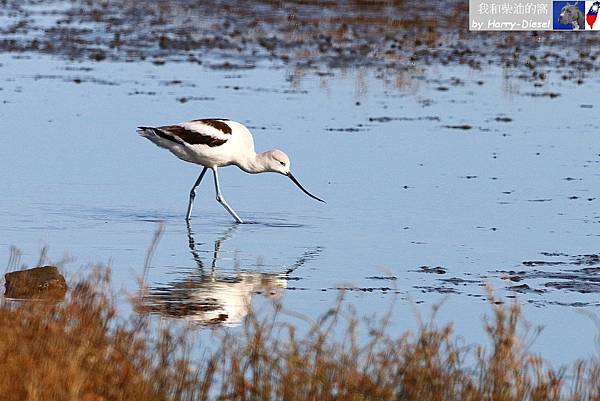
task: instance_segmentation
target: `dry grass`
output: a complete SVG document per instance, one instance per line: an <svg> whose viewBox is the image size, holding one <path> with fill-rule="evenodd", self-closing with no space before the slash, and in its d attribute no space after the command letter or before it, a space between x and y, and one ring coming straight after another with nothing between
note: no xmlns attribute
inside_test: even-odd
<svg viewBox="0 0 600 401"><path fill-rule="evenodd" d="M141 314L125 321L117 317L107 269L71 285L72 289L64 302L55 305L36 302L0 304L0 400L86 400L332 400L478 400L600 400L600 365L597 361L580 362L570 369L555 371L544 366L542 359L527 352L519 333L523 327L518 305L505 306L490 302L494 314L486 325L492 346L459 346L450 326L438 327L432 322L422 324L419 332L394 337L387 333L385 318L375 323L365 323L350 313L341 313L339 305L309 327L305 334L299 335L293 326L277 323L281 308L276 304L270 317L259 320L253 314L244 321L243 335L231 336L225 328L214 331L217 348L200 348L201 358L192 359L191 340L195 335L187 329L174 329L156 322ZM359 340L358 330L368 332L366 339Z"/></svg>

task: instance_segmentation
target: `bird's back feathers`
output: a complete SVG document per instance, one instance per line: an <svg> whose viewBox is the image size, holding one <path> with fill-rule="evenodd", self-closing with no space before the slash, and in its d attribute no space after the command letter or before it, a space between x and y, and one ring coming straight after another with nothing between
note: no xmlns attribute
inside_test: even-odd
<svg viewBox="0 0 600 401"><path fill-rule="evenodd" d="M190 145L206 145L210 147L215 147L223 145L231 137L232 129L225 119L199 119L178 124L158 127L138 127L138 133L160 146L169 147L161 139L173 142L183 146Z"/></svg>

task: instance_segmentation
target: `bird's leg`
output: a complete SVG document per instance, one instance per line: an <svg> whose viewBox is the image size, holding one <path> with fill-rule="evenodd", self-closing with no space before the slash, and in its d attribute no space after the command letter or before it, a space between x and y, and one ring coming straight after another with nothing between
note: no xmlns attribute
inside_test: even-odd
<svg viewBox="0 0 600 401"><path fill-rule="evenodd" d="M192 210L192 208L196 192L197 187L201 182L208 168L204 167L198 178L194 184L190 192L189 202L187 212L186 221L190 221Z"/></svg>
<svg viewBox="0 0 600 401"><path fill-rule="evenodd" d="M242 219L238 216L236 212L229 206L221 194L219 182L218 177L217 167L216 167L214 168L213 168L215 188L216 194L216 200L224 206L224 207L238 223L243 223Z"/></svg>

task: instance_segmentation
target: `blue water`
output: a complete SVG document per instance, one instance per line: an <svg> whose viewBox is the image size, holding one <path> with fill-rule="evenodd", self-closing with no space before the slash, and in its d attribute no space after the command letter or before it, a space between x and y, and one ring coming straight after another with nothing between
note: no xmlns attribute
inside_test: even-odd
<svg viewBox="0 0 600 401"><path fill-rule="evenodd" d="M546 292L516 294L530 323L546 327L532 349L542 351L554 365L595 353L593 322L581 311L597 313L598 294L546 287L547 279L532 278L513 284L502 271L527 269L523 261L554 260L540 252L559 252L571 255L596 253L600 231L599 152L598 125L593 104L600 82L593 78L581 86L562 82L552 74L542 88L510 77L511 71L492 68L476 73L465 67L435 67L403 73L351 70L321 76L265 64L251 70L222 71L185 63L158 66L148 63L78 63L36 55L0 55L1 133L0 260L8 261L11 245L22 250L20 264L30 266L38 262L40 250L47 245L49 261L70 260L62 266L68 276L89 270L95 262L111 265L115 288L135 294L152 237L161 223L165 230L146 272L146 283L159 294L159 303L203 302L212 296L220 304L222 321L234 327L245 314L245 299L261 310L275 296L288 310L314 317L331 308L340 288L348 288L346 300L364 314L381 313L397 298L392 330L415 329L415 308L426 316L434 304L444 301L438 320L455 322L457 332L469 341L483 341L482 316L489 311L484 284L489 283L500 298L516 295L506 287L523 283ZM137 125L162 125L203 117L227 117L252 127L258 151L278 147L290 155L294 175L312 192L328 201L325 205L308 198L284 177L274 174L248 175L233 167L221 169L222 191L228 202L249 224L238 226L215 200L210 176L198 190L191 229L195 255L190 250L189 232L184 221L188 192L201 169L178 159L135 134ZM424 273L420 266L442 267L446 274ZM202 322L220 317L197 312L194 320ZM199 291L177 292L183 281ZM451 278L468 280L458 284L440 281ZM473 127L467 130L446 127L466 124ZM556 92L559 97L529 95Z"/></svg>

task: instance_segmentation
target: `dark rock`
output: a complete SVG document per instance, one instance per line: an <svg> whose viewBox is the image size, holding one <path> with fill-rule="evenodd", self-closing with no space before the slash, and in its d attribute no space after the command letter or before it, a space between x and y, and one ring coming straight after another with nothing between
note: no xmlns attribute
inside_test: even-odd
<svg viewBox="0 0 600 401"><path fill-rule="evenodd" d="M106 58L107 57L105 52L101 50L94 52L91 56L92 59L99 62L105 60Z"/></svg>
<svg viewBox="0 0 600 401"><path fill-rule="evenodd" d="M40 267L7 273L5 275L5 296L11 298L18 298L22 299L39 298L60 299L64 298L67 289L67 285L65 279L56 266L44 266Z"/></svg>
<svg viewBox="0 0 600 401"><path fill-rule="evenodd" d="M170 41L169 38L163 35L161 35L159 39L159 47L162 49L168 49L170 45Z"/></svg>

